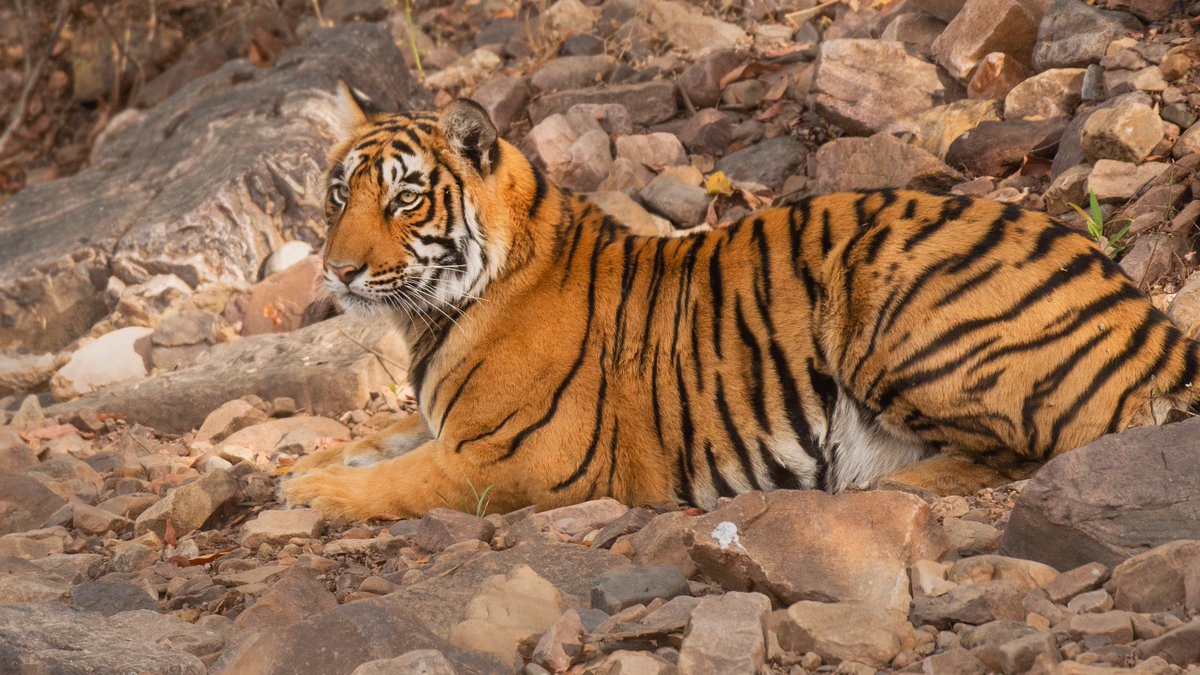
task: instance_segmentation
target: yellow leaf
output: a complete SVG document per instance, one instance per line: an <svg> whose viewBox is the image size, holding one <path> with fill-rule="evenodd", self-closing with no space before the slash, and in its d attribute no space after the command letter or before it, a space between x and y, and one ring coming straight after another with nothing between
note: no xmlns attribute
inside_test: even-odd
<svg viewBox="0 0 1200 675"><path fill-rule="evenodd" d="M706 192L710 195L720 195L729 196L733 192L731 180L721 171L716 171L707 178L705 185Z"/></svg>

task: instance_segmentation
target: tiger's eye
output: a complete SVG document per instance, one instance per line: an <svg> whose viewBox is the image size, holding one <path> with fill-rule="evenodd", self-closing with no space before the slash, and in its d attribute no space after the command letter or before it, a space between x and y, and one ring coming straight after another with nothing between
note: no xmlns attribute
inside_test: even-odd
<svg viewBox="0 0 1200 675"><path fill-rule="evenodd" d="M403 204L410 204L414 203L419 199L420 195L418 192L406 190L400 193L398 197Z"/></svg>
<svg viewBox="0 0 1200 675"><path fill-rule="evenodd" d="M344 204L347 201L349 193L349 186L343 183L339 183L332 187L331 195L334 201L340 204Z"/></svg>

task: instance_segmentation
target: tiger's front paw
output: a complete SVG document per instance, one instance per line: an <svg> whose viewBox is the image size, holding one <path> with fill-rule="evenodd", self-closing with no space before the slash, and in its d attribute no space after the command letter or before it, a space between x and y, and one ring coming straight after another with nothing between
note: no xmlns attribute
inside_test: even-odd
<svg viewBox="0 0 1200 675"><path fill-rule="evenodd" d="M298 476L317 469L344 464L349 466L362 467L371 465L384 457L370 438L364 438L331 448L319 448L298 459L288 472L290 476Z"/></svg>
<svg viewBox="0 0 1200 675"><path fill-rule="evenodd" d="M363 469L337 465L307 471L303 474L285 480L280 490L289 508L305 504L323 512L328 517L344 517L352 520L383 519L397 519L400 515L392 513L392 509L384 499L385 495L372 494L367 488Z"/></svg>

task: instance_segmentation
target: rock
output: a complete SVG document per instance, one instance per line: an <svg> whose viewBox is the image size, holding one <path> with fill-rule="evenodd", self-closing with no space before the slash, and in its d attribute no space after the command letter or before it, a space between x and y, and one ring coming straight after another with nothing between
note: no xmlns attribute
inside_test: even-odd
<svg viewBox="0 0 1200 675"><path fill-rule="evenodd" d="M556 114L544 119L530 131L526 139L553 179L571 189L582 191L594 190L606 176L613 162L608 136L598 124L591 120L585 125L575 125L565 116Z"/></svg>
<svg viewBox="0 0 1200 675"><path fill-rule="evenodd" d="M564 672L570 667L572 662L583 653L582 635L585 630L578 613L573 609L568 609L540 638L532 653L532 662L540 665L552 672Z"/></svg>
<svg viewBox="0 0 1200 675"><path fill-rule="evenodd" d="M920 11L915 11L898 15L890 21L879 36L882 41L898 41L905 45L906 49L928 60L932 53L932 44L941 33L945 30L946 22Z"/></svg>
<svg viewBox="0 0 1200 675"><path fill-rule="evenodd" d="M530 76L530 84L535 92L550 92L587 87L600 84L612 73L617 61L611 56L600 54L592 56L566 56L553 59L542 66Z"/></svg>
<svg viewBox="0 0 1200 675"><path fill-rule="evenodd" d="M50 516L64 506L66 500L53 492L41 482L27 475L0 473L0 535L21 532L42 526Z"/></svg>
<svg viewBox="0 0 1200 675"><path fill-rule="evenodd" d="M697 568L689 553L686 541L686 534L692 518L679 510L658 515L637 532L616 542L612 547L614 551L623 550L635 563L643 565L673 565L681 569L685 575L690 578L697 572Z"/></svg>
<svg viewBox="0 0 1200 675"><path fill-rule="evenodd" d="M724 156L715 166L733 180L757 183L776 191L780 190L788 177L802 172L806 157L804 145L786 135L760 142Z"/></svg>
<svg viewBox="0 0 1200 675"><path fill-rule="evenodd" d="M809 98L815 111L828 121L853 135L869 135L892 127L934 106L945 102L947 91L937 75L936 67L908 54L901 43L866 40L841 39L822 42L815 66ZM905 82L903 89L895 86L897 81Z"/></svg>
<svg viewBox="0 0 1200 675"><path fill-rule="evenodd" d="M202 442L215 443L223 440L232 434L242 429L263 422L268 418L266 414L243 399L236 399L223 404L207 416L194 436L194 442Z"/></svg>
<svg viewBox="0 0 1200 675"><path fill-rule="evenodd" d="M150 531L163 538L169 522L176 536L183 536L201 527L217 510L236 497L239 491L238 480L225 471L217 469L203 475L199 479L170 491L162 500L142 513L135 521L135 535L141 535Z"/></svg>
<svg viewBox="0 0 1200 675"><path fill-rule="evenodd" d="M500 134L506 133L513 124L524 116L530 96L529 90L523 78L509 76L493 77L476 89L470 98L484 107Z"/></svg>
<svg viewBox="0 0 1200 675"><path fill-rule="evenodd" d="M305 260L266 278L251 288L243 299L237 301L242 310L242 334L247 336L292 331L302 327L305 319L305 310L317 300L323 281L322 263L319 256L309 256Z"/></svg>
<svg viewBox="0 0 1200 675"><path fill-rule="evenodd" d="M932 560L919 560L913 564L909 571L913 597L919 597L925 595L940 595L954 588L957 584L946 580L947 570L943 564Z"/></svg>
<svg viewBox="0 0 1200 675"><path fill-rule="evenodd" d="M1172 148L1172 157L1179 159L1190 154L1200 153L1200 123L1196 123L1183 132Z"/></svg>
<svg viewBox="0 0 1200 675"><path fill-rule="evenodd" d="M946 518L942 523L950 546L950 550L955 551L961 556L970 556L985 553L994 552L998 547L1002 533L996 528L988 524L959 518Z"/></svg>
<svg viewBox="0 0 1200 675"><path fill-rule="evenodd" d="M1051 601L1062 604L1079 594L1097 587L1108 575L1108 568L1099 563L1088 563L1062 573L1052 580L1046 583L1042 587Z"/></svg>
<svg viewBox="0 0 1200 675"><path fill-rule="evenodd" d="M304 261L314 254L313 247L309 242L298 241L287 241L273 251L264 263L262 276L265 278L281 272L295 265Z"/></svg>
<svg viewBox="0 0 1200 675"><path fill-rule="evenodd" d="M70 357L65 354L0 354L0 397L32 391L39 388L47 382L57 370L63 366Z"/></svg>
<svg viewBox="0 0 1200 675"><path fill-rule="evenodd" d="M984 675L988 672L988 668L967 650L960 648L954 648L947 651L930 656L919 663L919 669L914 671L930 675L954 674L959 675Z"/></svg>
<svg viewBox="0 0 1200 675"><path fill-rule="evenodd" d="M1146 233L1134 239L1133 243L1123 255L1119 264L1123 272L1140 288L1144 290L1152 283L1174 270L1180 260L1191 250L1186 237Z"/></svg>
<svg viewBox="0 0 1200 675"><path fill-rule="evenodd" d="M674 229L670 222L663 218L651 214L624 192L614 191L589 192L586 196L606 213L612 216L635 234L646 236L665 236L670 234Z"/></svg>
<svg viewBox="0 0 1200 675"><path fill-rule="evenodd" d="M1200 539L1200 498L1193 487L1200 483L1194 458L1200 420L1189 420L1175 424L1134 430L1108 436L1050 461L1024 486L1005 532L1001 553L1047 563L1061 570L1092 562L1113 566L1154 546L1181 539ZM1045 547L1045 541L1056 541L1055 547Z"/></svg>
<svg viewBox="0 0 1200 675"><path fill-rule="evenodd" d="M732 125L727 116L714 108L704 108L686 120L678 133L678 138L687 149L693 153L716 155L723 154L730 144L732 137Z"/></svg>
<svg viewBox="0 0 1200 675"><path fill-rule="evenodd" d="M145 609L139 609L120 612L107 617L108 624L156 644L172 649L180 650L199 657L203 657L219 653L224 646L225 639L215 632L182 620L175 616Z"/></svg>
<svg viewBox="0 0 1200 675"><path fill-rule="evenodd" d="M1104 589L1098 589L1093 591L1082 593L1072 598L1067 604L1068 610L1078 613L1094 613L1105 612L1114 608L1114 603L1113 598Z"/></svg>
<svg viewBox="0 0 1200 675"><path fill-rule="evenodd" d="M350 439L349 429L339 422L326 417L305 415L298 415L286 418L273 419L246 427L232 434L216 446L216 452L235 461L242 459L251 459L262 453L272 453L286 451L297 454L323 439L345 441Z"/></svg>
<svg viewBox="0 0 1200 675"><path fill-rule="evenodd" d="M587 7L578 0L556 0L545 12L542 18L541 27L546 34L561 40L577 34L590 32L595 22L595 18Z"/></svg>
<svg viewBox="0 0 1200 675"><path fill-rule="evenodd" d="M1168 310L1168 315L1184 332L1189 337L1194 340L1200 338L1200 273L1194 272L1185 282L1176 295ZM0 494L4 493L0 489Z"/></svg>
<svg viewBox="0 0 1200 675"><path fill-rule="evenodd" d="M946 164L978 176L1004 176L1020 166L1027 155L1036 149L1052 146L1067 124L1061 118L1040 121L1026 120L984 121L974 128L964 133L952 142L946 154Z"/></svg>
<svg viewBox="0 0 1200 675"><path fill-rule="evenodd" d="M84 504L74 504L72 512L72 523L75 528L84 534L96 536L103 535L110 532L115 533L122 533L133 524L128 518L101 508Z"/></svg>
<svg viewBox="0 0 1200 675"><path fill-rule="evenodd" d="M1018 59L1002 52L991 52L983 57L968 83L967 90L969 98L1003 101L1013 88L1029 77L1029 70Z"/></svg>
<svg viewBox="0 0 1200 675"><path fill-rule="evenodd" d="M841 138L828 142L819 148L815 157L814 192L821 193L848 190L912 187L946 191L952 186L963 181L963 176L932 155L918 147L904 143L890 134L877 134L868 138Z"/></svg>
<svg viewBox="0 0 1200 675"><path fill-rule="evenodd" d="M651 211L659 214L673 222L678 228L687 228L699 225L704 222L708 209L709 197L703 188L685 184L666 173L652 180L640 193L641 199Z"/></svg>
<svg viewBox="0 0 1200 675"><path fill-rule="evenodd" d="M238 288L254 281L266 256L286 239L319 240L323 235L323 195L317 190L292 188L320 183L328 150L341 133L333 127L336 80L346 78L386 109L421 109L430 99L417 88L390 36L378 25L354 24L317 32L267 70L239 60L187 86L145 114L139 121L109 135L87 169L73 176L23 190L0 209L0 343L49 352L70 343L108 312L101 294L113 270L126 269L174 273L192 288L212 282ZM378 67L363 72L357 58L367 58Z"/></svg>
<svg viewBox="0 0 1200 675"><path fill-rule="evenodd" d="M536 541L542 539L544 534L552 531L572 537L579 537L593 530L601 529L627 512L628 507L611 498L603 498L531 514L514 524L511 533L517 541Z"/></svg>
<svg viewBox="0 0 1200 675"><path fill-rule="evenodd" d="M76 610L95 612L108 616L121 612L136 610L160 611L158 599L150 595L144 587L116 577L106 576L74 586L71 591L71 604Z"/></svg>
<svg viewBox="0 0 1200 675"><path fill-rule="evenodd" d="M716 50L705 55L683 70L678 77L679 86L692 104L699 108L711 108L720 102L722 93L721 80L744 62L744 57L733 51L725 50Z"/></svg>
<svg viewBox="0 0 1200 675"><path fill-rule="evenodd" d="M1156 22L1170 17L1178 4L1177 0L1113 0L1106 5L1111 8L1127 10L1147 22Z"/></svg>
<svg viewBox="0 0 1200 675"><path fill-rule="evenodd" d="M584 104L620 104L629 110L634 124L647 126L666 121L674 117L678 109L675 84L667 81L656 80L642 83L613 85L563 91L544 95L530 105L530 115L535 124L554 114L565 113L575 105Z"/></svg>
<svg viewBox="0 0 1200 675"><path fill-rule="evenodd" d="M449 639L451 644L496 655L503 663L516 663L520 658L518 648L522 642L550 628L561 614L561 598L557 589L527 566L517 566L507 575L497 575L485 579L478 592L465 607L465 620L451 628Z"/></svg>
<svg viewBox="0 0 1200 675"><path fill-rule="evenodd" d="M1054 118L1058 117L1069 118L1073 115L1075 106L1081 102L1083 78L1086 70L1082 68L1058 68L1044 71L1025 80L1011 89L1004 99L1004 116L1006 120L1015 120L1027 118L1038 119Z"/></svg>
<svg viewBox="0 0 1200 675"><path fill-rule="evenodd" d="M389 659L380 659L363 663L357 666L350 675L456 675L452 664L439 651L432 649L421 649L411 651L399 656Z"/></svg>
<svg viewBox="0 0 1200 675"><path fill-rule="evenodd" d="M669 565L643 567L635 565L610 570L597 579L591 590L591 606L612 615L635 604L649 604L654 598L662 598L668 600L677 596L691 594L687 579L679 568Z"/></svg>
<svg viewBox="0 0 1200 675"><path fill-rule="evenodd" d="M57 602L69 594L72 585L69 581L58 576L44 572L31 564L33 571L12 573L6 570L0 572L0 606L26 603ZM11 558L10 562L20 559Z"/></svg>
<svg viewBox="0 0 1200 675"><path fill-rule="evenodd" d="M678 667L681 674L755 673L764 666L766 658L766 618L771 609L771 600L759 593L730 592L721 596L702 599L692 611L679 653Z"/></svg>
<svg viewBox="0 0 1200 675"><path fill-rule="evenodd" d="M960 100L946 105L933 108L921 114L915 119L914 136L911 143L944 161L953 141L985 121L999 122L999 107L993 100Z"/></svg>
<svg viewBox="0 0 1200 675"><path fill-rule="evenodd" d="M1115 107L1098 109L1090 115L1081 130L1081 145L1086 158L1093 164L1102 158L1137 164L1145 159L1163 138L1163 122L1153 109L1141 103L1132 102Z"/></svg>
<svg viewBox="0 0 1200 675"><path fill-rule="evenodd" d="M1032 7L1015 0L967 0L932 46L935 60L956 78L964 82L987 53L1002 52L1023 61L1027 60L1033 48L1041 16Z"/></svg>
<svg viewBox="0 0 1200 675"><path fill-rule="evenodd" d="M430 649L440 652L458 675L488 674L508 671L513 665L503 664L492 656L458 648L431 633L412 614L389 597L350 602L306 617L286 627L263 630L227 649L211 671L215 674L258 673L265 675L283 675L295 672L296 664L304 664L306 672L340 675L352 673L357 666L368 661L394 658L415 650Z"/></svg>
<svg viewBox="0 0 1200 675"><path fill-rule="evenodd" d="M52 527L4 535L0 536L0 559L9 557L32 560L63 552L67 532L62 526Z"/></svg>
<svg viewBox="0 0 1200 675"><path fill-rule="evenodd" d="M640 135L617 136L615 143L617 157L631 160L655 170L660 170L666 167L687 164L687 156L681 141L673 134L659 132Z"/></svg>
<svg viewBox="0 0 1200 675"><path fill-rule="evenodd" d="M209 343L213 341L215 333L216 317L212 314L197 310L187 310L166 315L152 333L151 342L157 347L178 347Z"/></svg>
<svg viewBox="0 0 1200 675"><path fill-rule="evenodd" d="M200 660L189 653L156 644L141 625L131 626L106 620L100 614L77 611L57 603L39 603L0 607L0 671L19 673L52 672L70 673L81 672L167 672L179 675L202 675L208 671Z"/></svg>
<svg viewBox="0 0 1200 675"><path fill-rule="evenodd" d="M1075 639L1083 639L1089 637L1103 637L1115 644L1127 644L1133 640L1133 630L1130 616L1127 612L1117 611L1111 611L1097 614L1078 614L1070 617L1066 627L1068 634Z"/></svg>
<svg viewBox="0 0 1200 675"><path fill-rule="evenodd" d="M738 26L705 16L686 4L672 0L656 0L650 5L649 18L651 25L663 33L669 43L686 52L692 52L704 49L733 49L748 41L746 33Z"/></svg>
<svg viewBox="0 0 1200 675"><path fill-rule="evenodd" d="M237 616L234 623L239 641L258 632L274 632L307 618L338 606L335 596L303 569L295 567L285 573L250 607Z"/></svg>
<svg viewBox="0 0 1200 675"><path fill-rule="evenodd" d="M56 372L50 381L51 392L57 400L62 401L71 399L112 384L145 378L147 371L143 353L148 350L148 337L153 333L153 329L141 327L128 327L108 333L76 350L65 365Z"/></svg>
<svg viewBox="0 0 1200 675"><path fill-rule="evenodd" d="M1185 575L1187 570L1200 566L1200 540L1183 540L1170 542L1130 558L1116 566L1112 575L1112 584L1115 596L1115 606L1119 609L1140 612L1164 612L1183 608L1186 595Z"/></svg>
<svg viewBox="0 0 1200 675"><path fill-rule="evenodd" d="M18 432L31 432L46 425L46 417L37 395L30 395L23 398L19 407L10 420L10 425L12 429Z"/></svg>
<svg viewBox="0 0 1200 675"><path fill-rule="evenodd" d="M674 663L652 653L622 650L617 650L594 664L589 665L588 672L598 675L671 675L678 672Z"/></svg>
<svg viewBox="0 0 1200 675"><path fill-rule="evenodd" d="M529 566L540 576L550 582L561 593L563 606L575 608L587 607L591 587L597 577L611 569L630 564L626 557L602 550L595 550L579 546L549 545L535 541L502 551L481 553L462 564L451 577L430 579L400 588L387 597L412 614L437 635L448 636L451 628L464 619L464 609L486 578L496 575L504 575L520 565ZM558 619L558 613L550 621Z"/></svg>
<svg viewBox="0 0 1200 675"><path fill-rule="evenodd" d="M1002 580L1011 583L1019 589L1026 592L1051 583L1059 576L1059 572L1049 565L1032 561L995 555L979 555L960 560L953 565L947 574L947 579L959 585L964 585L995 580Z"/></svg>
<svg viewBox="0 0 1200 675"><path fill-rule="evenodd" d="M1047 633L1035 633L1007 641L998 646L998 669L1006 675L1029 672L1039 658L1052 663L1057 663L1062 659L1053 636Z"/></svg>
<svg viewBox="0 0 1200 675"><path fill-rule="evenodd" d="M603 39L596 35L588 34L580 34L571 37L564 41L560 51L562 55L568 56L595 55L604 53L605 46Z"/></svg>
<svg viewBox="0 0 1200 675"><path fill-rule="evenodd" d="M268 401L281 396L293 398L301 407L319 414L339 414L365 406L371 394L397 381L408 358L402 339L385 324L361 322L351 317L339 317L289 333L256 336L216 345L187 366L133 383L115 386L48 409L49 414L70 414L81 410L118 413L132 422L136 421L166 433L184 433L199 426L210 411L231 400L252 393ZM384 363L368 348L386 357ZM399 371L394 363L402 364Z"/></svg>
<svg viewBox="0 0 1200 675"><path fill-rule="evenodd" d="M455 90L462 87L471 86L485 81L493 73L498 70L502 62L499 56L494 52L486 48L479 48L458 58L441 70L427 76L424 83L431 89Z"/></svg>
<svg viewBox="0 0 1200 675"><path fill-rule="evenodd" d="M325 519L320 511L313 509L292 509L288 510L268 510L260 512L258 516L244 525L240 544L249 549L254 550L264 543L275 545L286 544L291 538L300 538L311 539L319 536L324 527Z"/></svg>
<svg viewBox="0 0 1200 675"><path fill-rule="evenodd" d="M1126 13L1097 9L1077 0L1055 0L1046 12L1038 28L1037 42L1033 51L1033 66L1038 72L1053 68L1078 68L1101 60L1109 43L1130 33L1139 32L1144 29L1140 21Z"/></svg>
<svg viewBox="0 0 1200 675"><path fill-rule="evenodd" d="M654 178L654 174L641 164L622 158L616 158L613 163L609 175L605 177L598 187L598 191L591 194L597 194L618 191L630 196L636 195L643 188Z"/></svg>
<svg viewBox="0 0 1200 675"><path fill-rule="evenodd" d="M915 496L894 492L851 493L836 495L814 492L780 491L742 494L706 515L693 519L685 534L694 560L705 574L730 590L760 589L789 604L802 600L864 602L901 611L907 610L910 595L907 569L917 560L938 558L947 545L927 505Z"/></svg>
<svg viewBox="0 0 1200 675"><path fill-rule="evenodd" d="M1114 202L1125 203L1136 197L1142 188L1168 169L1168 164L1161 162L1149 162L1139 165L1107 159L1101 159L1096 162L1089 174L1087 184L1089 191L1094 191L1101 203L1110 203Z"/></svg>
<svg viewBox="0 0 1200 675"><path fill-rule="evenodd" d="M813 651L827 664L836 664L845 661L855 661L879 668L885 668L901 650L912 648L916 642L916 634L902 611L890 610L863 603L802 601L792 605L785 611L775 612L771 618L771 626L777 637L780 648L791 653L802 654Z"/></svg>
<svg viewBox="0 0 1200 675"><path fill-rule="evenodd" d="M1072 211L1070 204L1083 205L1088 201L1087 188L1087 181L1091 171L1091 167L1086 165L1077 165L1068 169L1054 179L1044 196L1047 210L1051 215L1058 215Z"/></svg>
<svg viewBox="0 0 1200 675"><path fill-rule="evenodd" d="M940 596L926 596L914 599L911 617L914 624L929 624L944 630L959 622L977 625L998 620L1021 621L1026 613L1021 601L1024 592L1013 583L1006 581L987 581L980 583L958 587Z"/></svg>
<svg viewBox="0 0 1200 675"><path fill-rule="evenodd" d="M439 552L452 545L463 541L474 540L489 543L495 531L495 526L485 519L469 514L444 508L436 508L427 513L419 522L413 541L418 546L432 552Z"/></svg>
<svg viewBox="0 0 1200 675"><path fill-rule="evenodd" d="M1176 627L1161 636L1141 642L1137 649L1143 657L1159 657L1172 664L1179 666L1186 666L1200 662L1200 618L1194 618L1189 622Z"/></svg>

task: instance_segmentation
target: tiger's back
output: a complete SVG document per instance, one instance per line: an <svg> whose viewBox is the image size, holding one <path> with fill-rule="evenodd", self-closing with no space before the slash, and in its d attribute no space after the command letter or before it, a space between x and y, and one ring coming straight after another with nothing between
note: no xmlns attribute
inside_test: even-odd
<svg viewBox="0 0 1200 675"><path fill-rule="evenodd" d="M962 492L1024 476L1049 457L1172 408L1186 409L1196 403L1197 350L1086 238L1038 214L986 200L893 190L829 195L753 214L728 228L671 240L633 236L585 200L555 188L469 104L454 104L439 122L391 115L359 132L352 151L335 155L335 175L353 176L332 213L326 260L331 286L353 307L373 303L410 309L390 311L411 344L421 419L349 445L343 457L349 463L419 443L417 450L366 468L322 467L331 458L311 459L285 489L290 498L345 515L419 514L474 485L491 485L494 509L562 505L608 494L630 504L678 499L710 507L720 495L780 487L832 489L883 477L938 492ZM389 172L416 187L387 188ZM397 189L406 202L393 208Z"/></svg>

